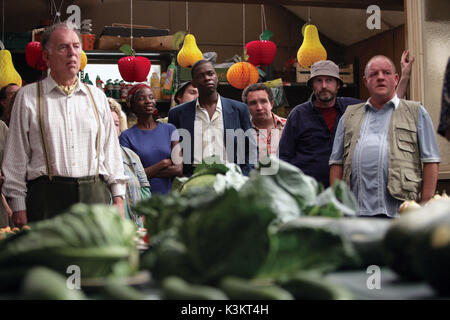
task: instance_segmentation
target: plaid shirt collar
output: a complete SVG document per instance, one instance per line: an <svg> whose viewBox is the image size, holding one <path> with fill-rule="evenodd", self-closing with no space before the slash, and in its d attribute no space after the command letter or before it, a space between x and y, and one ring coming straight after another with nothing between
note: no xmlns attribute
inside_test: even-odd
<svg viewBox="0 0 450 320"><path fill-rule="evenodd" d="M275 126L275 128L279 129L283 129L287 119L280 117L274 113L272 111L272 116ZM256 131L260 131L259 130L255 125L252 119L252 126Z"/></svg>

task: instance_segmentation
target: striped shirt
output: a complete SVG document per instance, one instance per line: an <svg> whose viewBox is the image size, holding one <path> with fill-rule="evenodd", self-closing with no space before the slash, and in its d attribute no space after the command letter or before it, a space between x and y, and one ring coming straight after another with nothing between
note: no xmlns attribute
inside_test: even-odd
<svg viewBox="0 0 450 320"><path fill-rule="evenodd" d="M89 94L83 84L79 83L71 94L66 95L49 75L43 82L43 95L44 125L50 165L53 175L74 178L96 175L97 170L96 138L98 130L97 123ZM5 176L5 182L2 189L13 211L26 210L25 201L27 190L26 182L48 174L43 147L37 110L37 84L33 83L22 88L17 94L12 112L9 131L2 168ZM100 121L100 161L99 174L104 176L106 182L109 186L113 196L124 196L127 178L124 173L120 149L108 102L103 92L94 86L89 86L97 105Z"/></svg>

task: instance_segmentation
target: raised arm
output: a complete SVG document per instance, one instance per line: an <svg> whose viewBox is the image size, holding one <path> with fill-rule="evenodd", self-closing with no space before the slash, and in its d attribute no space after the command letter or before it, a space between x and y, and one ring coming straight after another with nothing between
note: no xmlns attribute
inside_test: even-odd
<svg viewBox="0 0 450 320"><path fill-rule="evenodd" d="M401 78L398 84L397 89L397 96L402 99L405 99L410 80L412 65L415 60L415 56L410 56L408 50L405 50L402 55L401 60Z"/></svg>

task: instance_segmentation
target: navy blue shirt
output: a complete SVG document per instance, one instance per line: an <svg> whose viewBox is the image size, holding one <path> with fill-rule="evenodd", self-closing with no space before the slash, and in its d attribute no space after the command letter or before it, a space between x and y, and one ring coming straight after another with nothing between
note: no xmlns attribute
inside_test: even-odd
<svg viewBox="0 0 450 320"><path fill-rule="evenodd" d="M335 106L337 114L333 130L330 132L322 115L313 105L312 100L306 102L295 107L289 114L279 145L279 158L297 167L306 174L313 177L325 187L329 187L329 160L331 153L337 125L341 117L348 105L361 103L362 101L358 99L345 97L337 97Z"/></svg>

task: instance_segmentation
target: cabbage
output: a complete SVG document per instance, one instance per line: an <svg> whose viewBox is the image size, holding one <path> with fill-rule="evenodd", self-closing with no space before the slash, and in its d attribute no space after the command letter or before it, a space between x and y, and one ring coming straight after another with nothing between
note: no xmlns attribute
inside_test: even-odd
<svg viewBox="0 0 450 320"><path fill-rule="evenodd" d="M31 230L21 232L0 242L0 274L7 274L9 270L16 268L25 272L30 267L38 265L47 267L65 274L68 266L75 265L80 266L82 278L103 277L113 274L120 275L130 275L138 270L138 254L134 238L136 234L136 229L133 223L127 220L123 220L114 206L100 205L75 204L68 211L50 219L30 224Z"/></svg>

